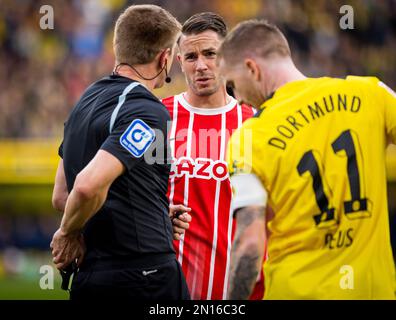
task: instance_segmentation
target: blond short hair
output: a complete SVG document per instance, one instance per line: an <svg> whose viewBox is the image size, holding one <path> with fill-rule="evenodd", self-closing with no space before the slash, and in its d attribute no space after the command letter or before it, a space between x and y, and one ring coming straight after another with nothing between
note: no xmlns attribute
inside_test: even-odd
<svg viewBox="0 0 396 320"><path fill-rule="evenodd" d="M232 29L223 42L217 56L221 58L223 57L229 61L235 61L241 58L242 56L254 54L263 58L267 58L274 55L282 57L290 57L291 55L289 45L285 37L279 29L265 20L249 20L238 24L237 26Z"/></svg>
<svg viewBox="0 0 396 320"><path fill-rule="evenodd" d="M117 63L127 63L131 65L140 64L146 64L152 62L157 54L162 50L168 48L172 49L180 32L181 26L174 16L164 9L155 5L132 5L127 8L119 17L116 22L113 41L113 47Z"/></svg>

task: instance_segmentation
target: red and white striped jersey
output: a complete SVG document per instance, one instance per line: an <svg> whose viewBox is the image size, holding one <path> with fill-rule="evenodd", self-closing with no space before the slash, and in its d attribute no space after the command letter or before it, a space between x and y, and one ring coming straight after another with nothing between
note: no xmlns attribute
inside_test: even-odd
<svg viewBox="0 0 396 320"><path fill-rule="evenodd" d="M211 109L204 109L191 106L185 99L183 93L178 95L167 98L162 101L170 112L172 123L169 139L172 151L173 162L169 182L168 196L171 204L182 204L191 207L192 221L188 230L180 241L174 241L178 259L185 275L192 299L225 299L227 290L231 247L235 226L230 207L232 194L225 159L226 146L229 138L235 129L241 126L242 122L253 115L253 111L249 106L239 105L235 99L231 98L231 102L222 107Z"/></svg>

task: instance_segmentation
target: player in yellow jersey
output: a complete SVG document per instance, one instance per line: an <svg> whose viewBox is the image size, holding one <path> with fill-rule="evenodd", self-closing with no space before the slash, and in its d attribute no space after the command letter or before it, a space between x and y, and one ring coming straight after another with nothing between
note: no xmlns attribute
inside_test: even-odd
<svg viewBox="0 0 396 320"><path fill-rule="evenodd" d="M387 200L385 162L385 149L390 141L396 143L396 94L375 77L319 78L307 78L293 65L287 41L278 28L264 21L251 20L238 25L225 39L219 53L220 70L240 101L259 107L255 117L245 122L241 129L233 135L229 145L228 161L234 192L234 206L238 226L231 260L229 299L245 299L252 288L260 265L265 226L268 226L268 259L265 265L265 299L395 299L395 271L390 241ZM265 216L264 209L267 204L276 212L270 222Z"/></svg>

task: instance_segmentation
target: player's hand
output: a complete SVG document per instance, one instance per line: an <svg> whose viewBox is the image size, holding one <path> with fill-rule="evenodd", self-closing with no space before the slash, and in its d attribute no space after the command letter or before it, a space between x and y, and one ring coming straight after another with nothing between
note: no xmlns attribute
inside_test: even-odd
<svg viewBox="0 0 396 320"><path fill-rule="evenodd" d="M173 231L173 238L176 240L180 240L181 237L189 227L189 223L191 222L192 218L190 214L187 212L191 212L191 208L183 206L184 205L170 205L169 210L169 215L172 221Z"/></svg>
<svg viewBox="0 0 396 320"><path fill-rule="evenodd" d="M66 234L59 228L55 233L51 242L50 247L52 249L53 261L57 269L62 269L70 265L73 261L77 261L77 266L80 266L84 257L85 251L85 245L82 233Z"/></svg>

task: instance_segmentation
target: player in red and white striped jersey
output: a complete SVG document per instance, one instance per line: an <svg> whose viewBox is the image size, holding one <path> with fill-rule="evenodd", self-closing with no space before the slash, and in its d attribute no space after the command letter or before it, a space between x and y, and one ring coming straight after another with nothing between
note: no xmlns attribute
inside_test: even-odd
<svg viewBox="0 0 396 320"><path fill-rule="evenodd" d="M227 32L223 18L213 13L204 13L195 15L185 22L178 44L180 51L178 58L188 84L187 92L167 98L162 101L170 112L172 123L170 135L173 163L169 183L169 199L171 204L181 204L191 208L192 222L180 241L173 241L189 287L192 299L226 299L231 247L235 226L230 207L232 193L225 160L226 145L230 136L234 130L241 126L242 122L253 115L252 109L244 105L239 105L235 99L227 94L224 81L219 78L216 63L216 51ZM256 298L262 298L262 285L255 294Z"/></svg>

